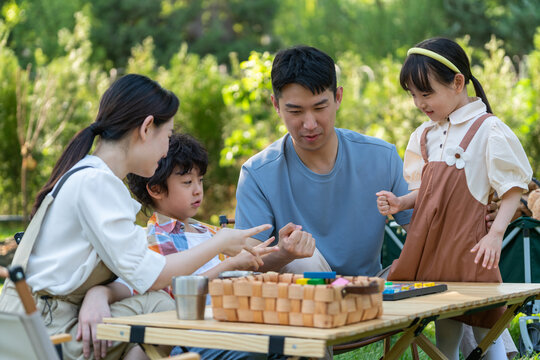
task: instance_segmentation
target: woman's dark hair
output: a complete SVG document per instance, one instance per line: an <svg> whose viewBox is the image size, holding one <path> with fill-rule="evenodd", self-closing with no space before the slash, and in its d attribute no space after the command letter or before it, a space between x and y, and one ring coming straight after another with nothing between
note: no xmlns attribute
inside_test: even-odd
<svg viewBox="0 0 540 360"><path fill-rule="evenodd" d="M147 190L147 184L150 188L157 186L162 191L168 193L167 180L178 165L181 175L188 174L195 166L199 171L199 175L205 175L208 163L208 157L206 149L192 136L185 134L180 134L174 133L170 139L168 152L166 157L161 159L154 175L148 178L133 174L128 174L127 178L129 187L134 196L142 203L145 208L155 207L152 199Z"/></svg>
<svg viewBox="0 0 540 360"><path fill-rule="evenodd" d="M429 93L434 91L428 79L428 75L432 74L440 83L449 84L454 81L456 73L441 62L424 55L418 54L410 54L406 59L400 73L400 84L404 90L409 90L409 84L413 84L419 91ZM414 47L428 49L444 57L456 66L465 79L465 85L472 81L477 96L481 98L487 108L487 111L491 113L492 111L486 95L479 81L472 75L469 60L464 50L456 42L445 38L437 37L422 41Z"/></svg>
<svg viewBox="0 0 540 360"><path fill-rule="evenodd" d="M278 52L274 59L271 72L271 78L273 91L276 98L280 98L282 89L287 85L294 83L301 85L308 89L314 94L320 94L329 88L333 93L335 99L337 86L335 63L331 57L325 53L313 47L303 46L296 46Z"/></svg>
<svg viewBox="0 0 540 360"><path fill-rule="evenodd" d="M49 179L37 195L32 212L33 216L46 196L50 192L61 177L90 151L96 135L100 135L102 140L119 140L130 131L140 126L148 116L153 115L155 126L159 126L171 119L177 112L179 105L179 100L174 93L163 88L156 82L145 76L134 74L128 74L115 81L101 97L99 109L95 122L75 135L69 143L53 169Z"/></svg>

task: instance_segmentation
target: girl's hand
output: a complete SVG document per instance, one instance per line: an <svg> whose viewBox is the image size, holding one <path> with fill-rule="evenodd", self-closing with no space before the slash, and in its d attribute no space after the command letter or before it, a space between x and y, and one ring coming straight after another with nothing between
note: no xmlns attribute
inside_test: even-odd
<svg viewBox="0 0 540 360"><path fill-rule="evenodd" d="M110 309L105 292L105 286L97 286L90 289L86 294L80 309L78 319L78 324L76 338L77 341L83 341L83 354L85 358L89 358L91 351L91 344L94 351L94 358L97 359L105 358L107 352L107 348L112 345L112 341L100 340L97 339L97 324L101 324L104 317L111 317Z"/></svg>
<svg viewBox="0 0 540 360"><path fill-rule="evenodd" d="M482 267L489 269L497 268L500 258L502 243L502 235L494 234L490 231L487 235L482 238L471 250L472 253L477 252L477 253L474 261L476 265L483 257Z"/></svg>
<svg viewBox="0 0 540 360"><path fill-rule="evenodd" d="M252 248L258 254L256 256L244 250L237 255L229 259L234 263L233 268L236 270L248 270L255 271L259 269L259 267L264 265L262 257L272 252L279 251L279 246L267 247L274 241L274 237L272 237L267 240L256 246Z"/></svg>
<svg viewBox="0 0 540 360"><path fill-rule="evenodd" d="M257 258L257 252L253 248L253 247L247 244L247 239L263 231L271 228L271 224L265 224L253 228L241 230L237 229L224 228L220 230L214 235L213 239L218 241L221 243L220 252L229 256L234 256L238 254L243 250L245 250Z"/></svg>
<svg viewBox="0 0 540 360"><path fill-rule="evenodd" d="M376 193L377 199L377 206L380 213L385 216L396 213L400 211L400 202L399 198L395 196L392 192L382 190Z"/></svg>

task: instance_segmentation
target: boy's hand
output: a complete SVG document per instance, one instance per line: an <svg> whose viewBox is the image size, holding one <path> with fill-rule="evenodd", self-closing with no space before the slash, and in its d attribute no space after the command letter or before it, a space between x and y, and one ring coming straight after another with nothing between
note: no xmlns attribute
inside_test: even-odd
<svg viewBox="0 0 540 360"><path fill-rule="evenodd" d="M279 230L279 237L278 246L281 252L285 253L286 257L292 260L294 259L310 257L312 256L315 250L315 240L310 233L300 230L303 228L299 225L296 225L292 223L289 223Z"/></svg>
<svg viewBox="0 0 540 360"><path fill-rule="evenodd" d="M400 202L399 198L395 196L392 192L382 190L376 193L377 199L377 206L380 213L385 216L396 213L400 211Z"/></svg>
<svg viewBox="0 0 540 360"><path fill-rule="evenodd" d="M500 258L502 243L502 236L497 234L493 234L490 232L480 240L471 250L471 252L477 252L477 253L474 261L477 265L483 256L482 268L483 267L488 269L497 268Z"/></svg>
<svg viewBox="0 0 540 360"><path fill-rule="evenodd" d="M267 247L274 241L274 237L272 237L267 240L256 246L252 248L257 253L257 257L246 251L241 252L230 260L234 262L234 270L250 270L255 271L259 269L259 267L264 265L262 257L272 252L279 251L279 247L277 246Z"/></svg>
<svg viewBox="0 0 540 360"><path fill-rule="evenodd" d="M229 256L234 256L238 254L243 250L245 250L256 257L258 256L257 252L247 243L247 239L265 230L271 228L271 224L265 224L253 228L241 230L237 229L224 228L218 231L214 237L215 240L221 241L222 245L220 251L222 253Z"/></svg>

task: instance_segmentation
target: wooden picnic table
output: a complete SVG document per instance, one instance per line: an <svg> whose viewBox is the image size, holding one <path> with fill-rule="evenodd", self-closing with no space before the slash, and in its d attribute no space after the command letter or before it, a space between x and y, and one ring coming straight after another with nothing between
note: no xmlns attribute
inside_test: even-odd
<svg viewBox="0 0 540 360"><path fill-rule="evenodd" d="M449 286L446 292L395 301L383 301L384 312L381 318L329 329L234 322L220 322L213 319L211 309L207 308L204 320L178 320L175 311L105 319L103 324L98 325L98 339L150 344L175 345L267 353L279 353L292 356L323 357L327 346L348 342L371 336L383 334L398 330L402 330L402 335L389 352L384 355L384 359L397 359L414 340L432 359L445 359L444 355L421 333L431 321L469 313L496 306L508 305L508 309L469 358L479 358L496 337L497 338L526 302L540 297L540 283L445 283Z"/></svg>

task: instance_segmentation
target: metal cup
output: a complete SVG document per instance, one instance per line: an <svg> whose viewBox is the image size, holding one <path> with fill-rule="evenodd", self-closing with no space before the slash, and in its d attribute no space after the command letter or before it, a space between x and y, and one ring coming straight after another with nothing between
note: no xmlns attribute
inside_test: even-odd
<svg viewBox="0 0 540 360"><path fill-rule="evenodd" d="M182 320L203 320L206 303L206 296L208 292L208 278L205 276L200 276L193 275L189 276L180 276L172 278L172 288L176 303L177 317Z"/></svg>

